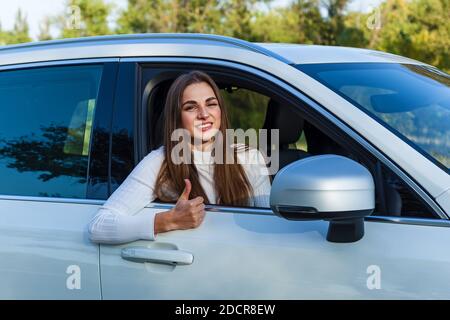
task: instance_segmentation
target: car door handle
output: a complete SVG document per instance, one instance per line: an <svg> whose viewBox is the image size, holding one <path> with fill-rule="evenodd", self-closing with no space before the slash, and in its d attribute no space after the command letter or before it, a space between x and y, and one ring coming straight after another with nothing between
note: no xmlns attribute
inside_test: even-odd
<svg viewBox="0 0 450 320"><path fill-rule="evenodd" d="M127 247L122 249L121 254L123 259L132 261L137 262L148 262L165 264L176 265L188 265L192 264L194 259L193 254L185 251L178 250L155 249L143 247Z"/></svg>

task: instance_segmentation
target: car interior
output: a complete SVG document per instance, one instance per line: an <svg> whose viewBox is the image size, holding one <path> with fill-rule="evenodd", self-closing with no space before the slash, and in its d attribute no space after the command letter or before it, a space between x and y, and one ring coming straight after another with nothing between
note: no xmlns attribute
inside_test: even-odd
<svg viewBox="0 0 450 320"><path fill-rule="evenodd" d="M282 96L266 90L257 84L230 76L208 71L209 75L213 77L220 89L230 114L233 114L233 105L229 105L227 97L242 91L246 90L254 94L264 95L266 99L260 101L267 101L266 105L260 106L263 114L259 115L263 120L257 129L279 129L279 169L295 161L316 155L327 154L336 154L350 158L366 166L373 175L376 188L376 207L373 215L400 216L436 218L436 214L421 201L414 194L397 176L378 161L371 163L349 148L346 140L340 143L315 125L308 121L299 108L291 103ZM147 114L148 123L147 146L148 152L161 146L163 141L163 110L168 90L176 75L152 85L151 91L146 88L147 96L143 100ZM267 136L267 156L270 156L270 134ZM240 126L232 120L231 125L233 129L246 126ZM306 147L299 147L301 140ZM270 176L272 181L274 176Z"/></svg>

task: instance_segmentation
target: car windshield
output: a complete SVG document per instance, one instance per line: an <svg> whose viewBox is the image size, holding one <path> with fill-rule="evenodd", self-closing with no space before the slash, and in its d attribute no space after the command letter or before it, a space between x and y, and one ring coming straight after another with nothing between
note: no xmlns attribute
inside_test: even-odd
<svg viewBox="0 0 450 320"><path fill-rule="evenodd" d="M435 68L427 66L396 64L390 63L341 63L337 64L313 64L297 65L296 67L342 96L353 104L357 106L394 132L404 140L448 172L450 165L450 76Z"/></svg>

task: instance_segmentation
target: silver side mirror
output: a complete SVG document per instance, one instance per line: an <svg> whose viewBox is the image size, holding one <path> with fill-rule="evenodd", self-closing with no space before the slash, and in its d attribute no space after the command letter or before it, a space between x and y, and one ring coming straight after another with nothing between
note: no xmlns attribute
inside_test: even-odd
<svg viewBox="0 0 450 320"><path fill-rule="evenodd" d="M278 216L291 220L329 220L330 224L326 240L333 242L353 242L362 238L364 234L364 217L369 215L373 212L375 205L375 190L372 175L364 166L346 157L335 155L322 155L309 157L292 163L278 172L272 184L270 199L271 208Z"/></svg>

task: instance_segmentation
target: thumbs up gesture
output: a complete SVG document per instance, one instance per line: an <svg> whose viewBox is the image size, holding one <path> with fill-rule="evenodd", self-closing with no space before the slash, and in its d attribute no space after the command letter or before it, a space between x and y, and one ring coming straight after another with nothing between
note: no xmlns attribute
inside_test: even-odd
<svg viewBox="0 0 450 320"><path fill-rule="evenodd" d="M199 226L203 220L205 214L205 210L204 199L200 196L193 199L189 200L190 193L192 188L191 183L189 179L184 179L185 183L185 188L183 192L180 196L173 211L173 216L176 223L178 227L177 229L185 229L194 228Z"/></svg>
<svg viewBox="0 0 450 320"><path fill-rule="evenodd" d="M192 188L191 183L189 179L184 179L185 183L185 188L179 198L178 203L181 200L189 200L189 196Z"/></svg>
<svg viewBox="0 0 450 320"><path fill-rule="evenodd" d="M189 179L184 179L185 183L185 187L176 204L176 206L169 211L157 214L155 222L155 233L164 232L172 230L179 230L195 228L199 226L203 220L205 215L205 210L204 199L200 196L193 199L189 199L192 186Z"/></svg>

